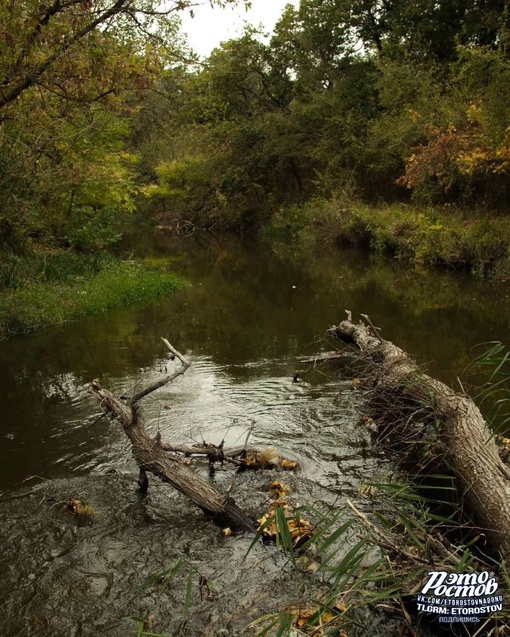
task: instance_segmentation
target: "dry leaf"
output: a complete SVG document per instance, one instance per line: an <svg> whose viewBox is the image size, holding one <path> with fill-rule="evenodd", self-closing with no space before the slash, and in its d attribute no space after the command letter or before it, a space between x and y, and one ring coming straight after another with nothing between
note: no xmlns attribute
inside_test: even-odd
<svg viewBox="0 0 510 637"><path fill-rule="evenodd" d="M283 458L282 457L280 464L281 468L287 470L296 470L299 468L299 464L296 462L289 459Z"/></svg>
<svg viewBox="0 0 510 637"><path fill-rule="evenodd" d="M287 485L279 481L273 481L269 487L269 492L274 495L275 495L279 498L285 498L290 492L290 487Z"/></svg>
<svg viewBox="0 0 510 637"><path fill-rule="evenodd" d="M97 515L96 511L91 507L85 504L81 501L77 499L71 498L65 503L65 510L69 513L77 516L84 517L92 517Z"/></svg>

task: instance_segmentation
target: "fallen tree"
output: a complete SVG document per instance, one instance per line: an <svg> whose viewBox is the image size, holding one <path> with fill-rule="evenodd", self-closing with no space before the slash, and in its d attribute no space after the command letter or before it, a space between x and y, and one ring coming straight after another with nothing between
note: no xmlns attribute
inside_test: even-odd
<svg viewBox="0 0 510 637"><path fill-rule="evenodd" d="M147 473L151 473L170 485L187 497L219 525L242 531L254 531L257 525L253 517L236 505L234 499L221 493L190 470L176 453L172 453L172 446L163 444L159 432L153 439L146 431L140 415L139 401L161 387L171 382L184 373L190 367L190 362L171 345L166 339L162 339L171 354L181 362L182 366L179 370L153 383L130 398L120 397L101 387L98 379L92 382L92 391L100 401L102 409L109 417L118 421L131 442L133 455L140 469L139 485L142 492L146 492L149 485ZM209 449L210 454L220 461L223 454L220 448Z"/></svg>
<svg viewBox="0 0 510 637"><path fill-rule="evenodd" d="M416 428L409 430L411 419L418 414L420 423L429 423L438 434L440 445L444 458L455 474L462 497L465 511L472 516L485 534L490 545L507 564L510 556L510 469L501 461L495 438L474 402L465 394L456 392L441 382L432 378L417 366L406 353L389 341L383 340L372 323L354 323L348 311L348 319L329 329L329 334L335 338L358 348L367 364L366 375L370 385L369 401L378 420L378 425L388 437L397 436L402 440L407 436L416 446L418 432ZM420 435L428 436L424 425Z"/></svg>

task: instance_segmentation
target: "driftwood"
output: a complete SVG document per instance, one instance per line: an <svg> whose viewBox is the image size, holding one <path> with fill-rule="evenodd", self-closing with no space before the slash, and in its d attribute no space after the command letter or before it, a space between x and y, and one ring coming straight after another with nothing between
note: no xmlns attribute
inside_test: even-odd
<svg viewBox="0 0 510 637"><path fill-rule="evenodd" d="M354 323L348 311L348 319L329 329L329 334L342 342L355 345L371 364L372 395L382 396L391 415L391 401L398 405L407 405L412 410L418 410L431 421L439 425L439 434L445 457L456 476L462 495L465 510L475 518L479 527L484 530L490 544L507 563L510 556L510 471L500 458L494 435L490 430L477 407L467 395L458 393L426 374L399 348L389 341L383 340L372 324ZM396 428L403 425L396 417L392 426Z"/></svg>
<svg viewBox="0 0 510 637"><path fill-rule="evenodd" d="M187 497L218 524L242 531L253 531L256 527L256 522L250 515L238 507L232 498L221 493L208 483L201 479L187 467L183 463L182 459L169 452L171 447L162 443L159 433L154 439L148 435L139 414L138 401L170 382L185 372L190 365L189 361L176 350L166 339L162 339L169 351L182 363L182 367L173 374L168 375L139 392L129 399L125 397L119 397L101 387L98 380L92 381L92 390L99 400L105 413L119 421L132 444L132 452L140 470L139 485L143 493L148 490L148 480L147 473L151 473L172 486Z"/></svg>

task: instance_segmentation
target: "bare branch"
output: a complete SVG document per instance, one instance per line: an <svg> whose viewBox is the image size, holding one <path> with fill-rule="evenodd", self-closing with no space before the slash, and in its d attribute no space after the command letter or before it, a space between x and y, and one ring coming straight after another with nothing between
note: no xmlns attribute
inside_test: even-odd
<svg viewBox="0 0 510 637"><path fill-rule="evenodd" d="M184 374L191 364L187 359L170 344L168 340L162 337L162 340L173 355L180 360L182 364L182 368L175 372L153 383L146 388L136 393L128 402L131 407L144 397L156 390L171 382L181 375Z"/></svg>
<svg viewBox="0 0 510 637"><path fill-rule="evenodd" d="M427 560L411 553L399 546L390 538L386 535L367 518L367 516L357 509L350 500L347 500L347 504L354 513L377 539L378 544L412 561L422 564L428 564Z"/></svg>
<svg viewBox="0 0 510 637"><path fill-rule="evenodd" d="M162 339L171 353L181 361L182 369L136 395L128 402L101 387L98 380L93 380L91 389L101 403L101 407L113 418L119 421L132 445L132 451L139 468L139 486L142 493L146 492L149 485L147 473L151 473L186 496L218 524L245 531L253 531L256 527L256 521L252 516L239 508L231 497L223 494L189 470L177 456L170 457L163 444L159 433L153 438L146 432L143 421L139 414L135 404L137 400L184 373L190 365L189 361L172 346L166 339Z"/></svg>

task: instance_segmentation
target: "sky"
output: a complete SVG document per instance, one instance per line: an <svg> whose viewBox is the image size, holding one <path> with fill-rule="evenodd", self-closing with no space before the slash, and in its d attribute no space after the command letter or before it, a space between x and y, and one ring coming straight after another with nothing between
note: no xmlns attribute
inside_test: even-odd
<svg viewBox="0 0 510 637"><path fill-rule="evenodd" d="M195 17L191 18L188 12L184 12L180 15L183 26L183 31L187 34L189 43L195 52L202 56L206 56L223 41L236 37L240 35L246 22L257 27L261 22L266 31L271 32L286 5L291 4L297 7L300 0L252 0L252 8L248 10L242 7L225 9L211 8L208 2L194 9Z"/></svg>

